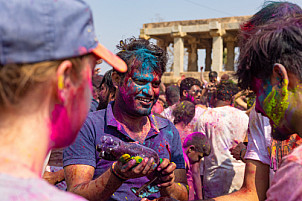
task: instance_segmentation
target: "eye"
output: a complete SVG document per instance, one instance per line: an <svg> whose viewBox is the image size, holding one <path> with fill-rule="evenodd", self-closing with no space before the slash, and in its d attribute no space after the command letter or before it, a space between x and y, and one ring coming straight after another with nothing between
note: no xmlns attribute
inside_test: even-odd
<svg viewBox="0 0 302 201"><path fill-rule="evenodd" d="M147 81L142 80L138 80L134 79L133 81L137 84L139 85L143 85L147 84Z"/></svg>
<svg viewBox="0 0 302 201"><path fill-rule="evenodd" d="M152 82L152 86L155 88L158 88L159 87L161 82L159 81L155 81L157 82Z"/></svg>

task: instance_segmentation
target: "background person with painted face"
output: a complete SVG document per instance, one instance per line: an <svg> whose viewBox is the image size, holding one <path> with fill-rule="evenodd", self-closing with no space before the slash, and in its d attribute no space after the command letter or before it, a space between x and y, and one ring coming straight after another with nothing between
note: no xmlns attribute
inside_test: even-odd
<svg viewBox="0 0 302 201"><path fill-rule="evenodd" d="M1 34L0 53L0 158L0 190L1 200L85 200L79 196L61 191L41 179L41 175L43 168L43 163L47 154L51 149L67 146L73 142L88 113L91 100L91 77L97 60L101 57L110 63L116 68L122 71L126 71L127 67L125 63L98 43L95 37L91 9L81 0L62 0L58 1L48 0L30 2L21 0L5 1L0 0L0 7L1 16L0 25Z"/></svg>
<svg viewBox="0 0 302 201"><path fill-rule="evenodd" d="M272 129L272 137L276 140L287 140L291 137L292 133L297 133L301 138L302 134L301 118L302 116L301 108L302 94L301 84L302 76L301 70L302 58L302 15L280 19L276 19L265 25L261 26L254 30L254 34L241 49L241 55L246 55L240 57L240 67L238 71L240 85L245 88L252 88L256 93L256 111L261 113L269 118ZM301 145L283 159L281 167L277 171L273 179L272 184L267 193L267 200L300 200L302 191L301 184L301 158L302 148Z"/></svg>
<svg viewBox="0 0 302 201"><path fill-rule="evenodd" d="M112 77L113 84L117 87L116 97L115 101L110 103L106 109L89 114L74 144L64 150L64 166L68 190L81 195L91 200L140 200L140 198L135 196L130 189L132 187L138 187L150 180L146 176L150 174L156 168L162 171L159 184L160 192L148 196L148 199L154 199L163 196L167 196L172 197L178 200L188 200L188 193L186 187L186 174L184 161L179 134L174 125L169 121L151 114L151 109L159 96L161 77L165 69L167 59L166 52L157 46L152 44L146 40L133 38L125 41L121 41L118 47L121 51L117 55L127 63L129 70L125 73L120 73L113 70ZM131 160L124 165L119 161L112 167L113 161L100 160L99 155L96 150L96 145L101 144L100 138L106 134L112 135L126 142L137 142L156 151L163 161L157 168L153 166L153 158L144 158L140 164L134 167L136 160ZM171 161L168 160L169 156L169 151L167 147L170 149L171 157ZM116 171L114 174L110 167Z"/></svg>
<svg viewBox="0 0 302 201"><path fill-rule="evenodd" d="M180 101L186 100L191 102L195 105L196 109L195 111L195 115L191 122L189 123L188 128L190 128L192 132L189 133L192 133L195 126L195 124L197 120L202 114L205 110L206 109L202 107L201 108L199 104L201 100L201 90L200 81L194 78L190 77L187 78L183 79L180 84L180 90L179 88L180 97ZM164 110L161 114L163 116L168 119L172 122L174 121L173 111L176 106L178 102L171 106L170 106Z"/></svg>
<svg viewBox="0 0 302 201"><path fill-rule="evenodd" d="M219 82L217 79L218 77L218 73L215 71L211 71L209 74L209 82L208 82L203 90L203 95L206 96L206 101L207 99L206 106L209 107L214 107L214 101L215 97L216 87Z"/></svg>
<svg viewBox="0 0 302 201"><path fill-rule="evenodd" d="M116 89L112 82L112 74L113 70L111 69L105 73L99 86L98 85L99 90L98 95L99 103L97 109L98 110L104 109L107 108L108 103L114 100L115 99L115 95Z"/></svg>

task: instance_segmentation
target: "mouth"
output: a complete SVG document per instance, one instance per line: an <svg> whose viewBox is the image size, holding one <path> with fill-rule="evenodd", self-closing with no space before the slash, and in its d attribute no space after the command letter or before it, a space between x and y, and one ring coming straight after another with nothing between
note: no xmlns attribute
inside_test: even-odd
<svg viewBox="0 0 302 201"><path fill-rule="evenodd" d="M152 103L153 101L153 99L145 97L140 97L136 98L138 100L142 103L148 105Z"/></svg>

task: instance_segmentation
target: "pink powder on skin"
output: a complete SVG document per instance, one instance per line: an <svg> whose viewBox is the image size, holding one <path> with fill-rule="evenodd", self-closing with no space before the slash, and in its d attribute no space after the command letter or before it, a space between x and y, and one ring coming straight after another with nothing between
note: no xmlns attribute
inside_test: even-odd
<svg viewBox="0 0 302 201"><path fill-rule="evenodd" d="M62 105L56 104L54 109L52 113L51 126L50 124L51 132L51 137L50 135L51 143L51 147L63 147L68 145L71 144L74 139L70 137L72 135L71 130L71 125L66 108Z"/></svg>
<svg viewBox="0 0 302 201"><path fill-rule="evenodd" d="M72 91L69 95L71 97L66 97L67 101L69 101L67 106L56 104L52 112L52 116L50 124L50 128L51 132L50 138L51 142L50 147L53 148L58 148L67 146L71 144L75 139L81 127L85 120L88 113L91 101L90 100L92 93L91 73L92 67L90 67L90 63L86 63L86 65L81 73L82 75L82 79L79 84L78 88Z"/></svg>

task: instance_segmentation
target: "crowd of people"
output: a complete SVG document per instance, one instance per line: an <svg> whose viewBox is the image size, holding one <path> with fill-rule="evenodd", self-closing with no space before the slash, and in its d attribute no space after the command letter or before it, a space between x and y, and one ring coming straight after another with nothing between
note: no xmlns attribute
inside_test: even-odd
<svg viewBox="0 0 302 201"><path fill-rule="evenodd" d="M1 200L150 200L156 201L191 200L290 200L302 200L301 178L302 128L299 123L301 117L302 45L302 10L298 5L288 2L268 2L240 28L240 54L238 60L237 80L232 80L227 73L219 77L217 72L211 71L207 80L203 76L203 67L200 67L201 73L200 79L182 76L178 83L166 85L160 80L166 70L167 54L165 50L147 40L133 37L119 42L116 56L95 39L91 10L83 0L35 1L30 4L22 0L0 1L0 8L4 20L0 20L1 39L0 54L0 184ZM114 68L100 77L95 66L104 60Z"/></svg>

